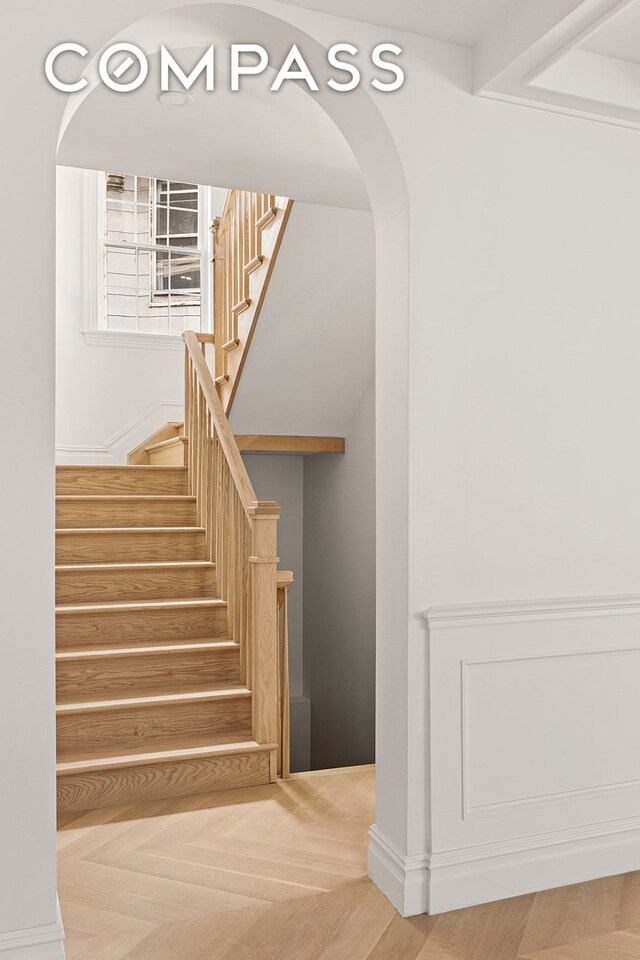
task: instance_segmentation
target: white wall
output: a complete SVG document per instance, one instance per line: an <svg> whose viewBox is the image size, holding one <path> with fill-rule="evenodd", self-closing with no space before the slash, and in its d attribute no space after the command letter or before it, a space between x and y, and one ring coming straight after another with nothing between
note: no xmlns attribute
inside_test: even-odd
<svg viewBox="0 0 640 960"><path fill-rule="evenodd" d="M634 242L640 195L636 131L471 97L471 65L468 51L407 36L401 38L408 81L401 93L376 97L397 147L411 200L409 417L403 414L406 384L393 376L406 358L402 276L404 265L404 208L384 209L380 179L393 164L388 141L376 138L368 155L363 141L382 132L356 96L316 97L342 126L359 154L374 196L379 260L376 403L379 590L378 637L378 822L370 869L403 910L424 909L429 888L426 852L446 858L455 854L432 817L438 783L429 760L430 733L448 720L427 697L428 650L419 613L439 601L632 593L636 589L638 454L633 439L640 388L632 366L637 352L638 292ZM116 0L98 10L73 0L62 0L53 7L14 6L3 68L16 95L7 105L2 180L8 184L19 169L30 190L6 193L5 212L16 248L32 250L34 225L43 254L34 284L33 257L4 258L6 326L0 360L1 395L12 426L12 469L2 475L7 512L0 549L5 637L1 650L0 693L6 735L0 747L0 766L12 789L3 793L0 844L3 851L0 932L55 926L53 819L53 268L55 147L65 98L47 88L41 70L46 51L69 35L95 48L158 6L151 0ZM578 865L581 878L640 865L621 791L603 789L600 821L618 831L617 843L607 843L607 863L588 850ZM326 42L348 34L364 47L380 32L288 8L290 18ZM606 638L591 631L584 644L628 645L622 616L609 616ZM590 791L606 786L599 775L609 747L596 746L581 774ZM496 842L511 843L516 829L495 809L486 815ZM572 798L567 814L576 831L593 817L581 796ZM546 842L530 816L517 829L530 835L529 864ZM404 511L405 431L410 437L410 511ZM479 859L471 870L486 897L490 864ZM527 628L533 653L547 642L533 621ZM611 700L607 697L588 706L610 724ZM610 735L625 741L629 716L621 713ZM447 786L446 801L461 812L463 800L455 784ZM538 886L557 883L561 872L544 869L537 876ZM579 632L584 623L569 602L563 614ZM573 735L576 750L589 748L587 727ZM487 636L477 635L477 656L492 655ZM640 780L638 754L623 775ZM287 18L286 8L264 0L259 5ZM457 906L470 901L469 890L456 885ZM52 927L49 957L60 956ZM519 893L521 881L512 881L508 893ZM475 835L462 824L464 844Z"/></svg>
<svg viewBox="0 0 640 960"><path fill-rule="evenodd" d="M83 287L83 171L74 168L58 167L56 179L57 226L56 231L56 445L58 462L126 462L126 453L165 423L182 417L184 364L182 347L179 340L173 349L136 347L88 343L83 333L90 301L96 292Z"/></svg>
<svg viewBox="0 0 640 960"><path fill-rule="evenodd" d="M374 385L372 381L345 431L346 447L344 456L324 455L305 458L304 487L304 558L305 564L304 633L305 685L311 701L311 765L314 770L374 762L375 756L375 514Z"/></svg>
<svg viewBox="0 0 640 960"><path fill-rule="evenodd" d="M370 212L294 202L265 302L249 352L229 420L237 433L285 433L305 435L343 435L373 375L374 360L375 264L373 224Z"/></svg>
<svg viewBox="0 0 640 960"><path fill-rule="evenodd" d="M413 91L423 91L421 123L411 125L388 99L383 105L404 162L413 206L411 246L412 316L410 331L410 579L407 690L407 795L398 795L397 814L386 810L373 834L370 871L404 913L440 910L640 867L635 816L640 798L640 754L616 751L640 720L637 703L628 699L619 666L639 685L640 661L615 652L636 642L622 614L638 586L640 453L632 440L640 396L637 374L639 293L633 227L640 212L640 185L635 173L640 147L637 132L470 97L470 55L454 46L415 41L405 62ZM510 669L477 668L482 704L461 724L460 678L467 662L505 656L505 650L530 658L514 678L531 692L505 736L513 735L517 751L490 735L514 710ZM466 816L464 789L481 790L487 785L474 774L489 750L494 757L492 802ZM418 614L431 607L437 628L440 604L462 603L457 633L431 629L428 643ZM476 627L475 601L498 601L500 626ZM602 650L602 692L595 698L587 654ZM608 593L626 596L601 602L611 615L595 612L587 619L572 597L585 597L586 607ZM562 598L558 609L542 617L517 600ZM464 730L468 729L472 787L459 768L465 745ZM550 652L577 651L574 659L547 659ZM555 786L552 771L565 767L565 785ZM513 765L531 763L526 785ZM399 844L393 833L403 819L407 832ZM593 723L607 734L594 739Z"/></svg>

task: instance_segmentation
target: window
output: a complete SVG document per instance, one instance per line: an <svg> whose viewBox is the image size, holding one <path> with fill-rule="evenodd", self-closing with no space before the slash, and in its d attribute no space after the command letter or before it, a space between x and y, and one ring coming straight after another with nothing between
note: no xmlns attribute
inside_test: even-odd
<svg viewBox="0 0 640 960"><path fill-rule="evenodd" d="M110 173L104 175L103 304L103 326L112 331L155 334L180 334L186 329L202 329L203 293L201 285L207 233L206 226L209 199L209 191L195 184Z"/></svg>
<svg viewBox="0 0 640 960"><path fill-rule="evenodd" d="M197 250L199 237L199 191L196 185L174 181L156 180L155 185L155 200L153 206L153 233L156 246L168 248L166 253L158 249L155 255L155 294L164 295L184 291L186 296L200 295L200 256ZM182 269L171 270L171 249L190 248L195 250L192 257L186 256L174 264Z"/></svg>

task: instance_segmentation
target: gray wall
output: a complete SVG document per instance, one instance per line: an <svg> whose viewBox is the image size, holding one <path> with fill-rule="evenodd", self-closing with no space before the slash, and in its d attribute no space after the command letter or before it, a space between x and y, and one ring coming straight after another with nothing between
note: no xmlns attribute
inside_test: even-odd
<svg viewBox="0 0 640 960"><path fill-rule="evenodd" d="M304 475L304 688L311 700L311 769L318 769L374 762L375 751L375 563L374 386L371 382L346 434L345 456L325 455L305 458Z"/></svg>
<svg viewBox="0 0 640 960"><path fill-rule="evenodd" d="M293 569L295 581L290 593L289 616L292 756L292 770L319 769L373 762L375 731L375 520L374 447L374 390L372 381L346 431L346 455L301 456L249 454L243 456L258 497L277 500L283 508L277 537L281 569Z"/></svg>

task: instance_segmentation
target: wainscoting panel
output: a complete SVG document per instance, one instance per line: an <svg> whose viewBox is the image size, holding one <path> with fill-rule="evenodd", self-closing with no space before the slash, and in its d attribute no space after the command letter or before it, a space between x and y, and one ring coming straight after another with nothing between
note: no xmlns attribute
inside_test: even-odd
<svg viewBox="0 0 640 960"><path fill-rule="evenodd" d="M430 913L640 868L640 597L627 596L436 607L426 613L429 666L431 851L425 855Z"/></svg>

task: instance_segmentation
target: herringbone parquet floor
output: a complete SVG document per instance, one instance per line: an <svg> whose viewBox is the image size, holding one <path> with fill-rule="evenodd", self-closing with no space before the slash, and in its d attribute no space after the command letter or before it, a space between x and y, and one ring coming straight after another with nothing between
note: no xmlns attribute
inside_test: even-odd
<svg viewBox="0 0 640 960"><path fill-rule="evenodd" d="M367 829L373 819L373 769L363 768L303 775L271 786L223 792L206 796L62 816L59 833L60 864L59 891L66 932L68 960L518 960L640 960L640 872L428 918L402 919L366 878Z"/></svg>

